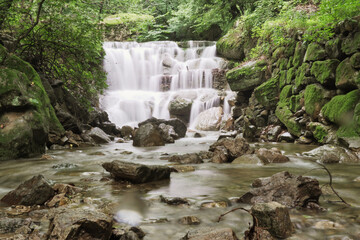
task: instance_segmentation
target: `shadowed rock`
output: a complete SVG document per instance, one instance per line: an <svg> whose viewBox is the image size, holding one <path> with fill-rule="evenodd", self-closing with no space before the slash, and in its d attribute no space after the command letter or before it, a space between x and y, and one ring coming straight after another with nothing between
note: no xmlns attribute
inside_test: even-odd
<svg viewBox="0 0 360 240"><path fill-rule="evenodd" d="M116 180L126 180L135 183L142 183L161 180L170 178L171 169L169 167L163 166L152 165L150 166L114 160L114 161L102 164L102 165L106 171L110 172L112 177Z"/></svg>
<svg viewBox="0 0 360 240"><path fill-rule="evenodd" d="M181 240L238 240L234 231L230 228L218 228L220 229L212 228L202 228L200 229L192 230L187 233Z"/></svg>

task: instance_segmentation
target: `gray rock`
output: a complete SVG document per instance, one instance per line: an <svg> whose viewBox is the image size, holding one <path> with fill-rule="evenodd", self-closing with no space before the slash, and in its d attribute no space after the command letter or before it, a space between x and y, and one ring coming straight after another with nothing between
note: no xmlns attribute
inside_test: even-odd
<svg viewBox="0 0 360 240"><path fill-rule="evenodd" d="M281 154L281 152L273 149L271 149L259 148L256 153L258 158L262 159L261 160L264 164L273 163L282 163L290 161L289 158Z"/></svg>
<svg viewBox="0 0 360 240"><path fill-rule="evenodd" d="M284 141L285 142L294 142L294 137L288 132L283 132L285 133L281 133L278 137L278 141L280 142Z"/></svg>
<svg viewBox="0 0 360 240"><path fill-rule="evenodd" d="M234 231L230 228L200 228L202 229L197 229L189 231L181 240L238 240L238 239Z"/></svg>
<svg viewBox="0 0 360 240"><path fill-rule="evenodd" d="M148 119L145 121L138 124L139 126L140 127L145 124L150 123L154 124L156 126L161 125L159 124L163 123L167 125L173 126L174 129L177 134L178 134L179 138L181 138L185 137L187 129L186 124L182 121L179 119L174 118L169 120L159 119L153 117L149 119Z"/></svg>
<svg viewBox="0 0 360 240"><path fill-rule="evenodd" d="M171 162L175 162L183 164L197 164L204 163L198 153L192 153L190 154L178 155L174 155L170 157L169 161Z"/></svg>
<svg viewBox="0 0 360 240"><path fill-rule="evenodd" d="M294 229L290 217L289 212L287 207L277 202L271 202L267 203L258 203L251 207L251 213L255 216L258 221L258 226L265 229L270 232L273 237L284 239L282 238L287 238L291 236Z"/></svg>
<svg viewBox="0 0 360 240"><path fill-rule="evenodd" d="M46 179L41 175L37 175L21 184L14 190L6 194L0 201L10 205L24 205L28 206L37 205L41 205L54 196L54 191Z"/></svg>
<svg viewBox="0 0 360 240"><path fill-rule="evenodd" d="M50 223L48 237L49 235L49 239L86 239L103 240L107 240L111 237L113 221L112 217L101 212L94 210L83 209L75 208L69 209L63 208L65 209L58 209L55 211Z"/></svg>
<svg viewBox="0 0 360 240"><path fill-rule="evenodd" d="M200 219L195 216L186 216L181 218L177 221L181 224L186 225L199 225L201 223Z"/></svg>
<svg viewBox="0 0 360 240"><path fill-rule="evenodd" d="M202 112L196 117L195 122L195 128L199 130L206 131L215 131L219 130L222 118L223 111L222 107L213 107Z"/></svg>
<svg viewBox="0 0 360 240"><path fill-rule="evenodd" d="M121 135L124 139L128 140L132 139L134 130L131 126L123 126L121 129Z"/></svg>
<svg viewBox="0 0 360 240"><path fill-rule="evenodd" d="M259 203L263 203L275 201L284 205L291 208L298 207L306 207L310 203L318 204L319 197L322 193L317 180L312 178L299 176L295 176L287 172L280 172L275 174L270 177L264 178L260 178L255 180L252 185L253 189L243 195L238 201L242 203L252 204Z"/></svg>
<svg viewBox="0 0 360 240"><path fill-rule="evenodd" d="M166 143L174 143L175 140L179 138L178 134L175 131L173 127L174 126L163 124L165 123L160 123L162 124L159 124L158 128L161 130L162 136Z"/></svg>
<svg viewBox="0 0 360 240"><path fill-rule="evenodd" d="M116 180L126 180L135 183L142 183L161 180L170 178L171 168L164 166L150 165L150 166L114 160L114 161L101 164L106 171L110 172L112 177Z"/></svg>
<svg viewBox="0 0 360 240"><path fill-rule="evenodd" d="M267 133L267 139L270 141L276 141L278 137L278 136L281 132L281 130L282 130L280 126L275 126L271 127Z"/></svg>
<svg viewBox="0 0 360 240"><path fill-rule="evenodd" d="M32 223L31 219L13 218L4 217L0 218L0 234L13 233L14 233L19 229L24 226L30 226L31 222Z"/></svg>
<svg viewBox="0 0 360 240"><path fill-rule="evenodd" d="M135 131L135 134L133 138L133 146L142 147L160 146L164 146L165 145L165 141L162 135L162 131L155 125L151 123L147 123L142 125Z"/></svg>
<svg viewBox="0 0 360 240"><path fill-rule="evenodd" d="M356 163L360 162L360 160L358 156L348 149L342 147L331 145L325 145L320 147L319 147L311 151L303 153L304 155L309 156L315 157L322 162L327 163L337 163Z"/></svg>
<svg viewBox="0 0 360 240"><path fill-rule="evenodd" d="M110 138L109 137L104 131L97 127L95 127L86 133L98 144L102 144L111 142Z"/></svg>
<svg viewBox="0 0 360 240"><path fill-rule="evenodd" d="M185 122L189 122L192 104L193 103L192 100L179 97L177 97L177 98L170 101L168 108L170 115L178 118L183 120Z"/></svg>
<svg viewBox="0 0 360 240"><path fill-rule="evenodd" d="M261 164L264 162L255 154L246 154L236 158L233 162L232 160L231 164Z"/></svg>

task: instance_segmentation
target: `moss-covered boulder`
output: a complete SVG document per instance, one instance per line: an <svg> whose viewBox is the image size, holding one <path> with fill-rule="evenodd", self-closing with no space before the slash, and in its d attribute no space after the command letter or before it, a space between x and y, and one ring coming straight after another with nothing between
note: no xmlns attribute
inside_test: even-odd
<svg viewBox="0 0 360 240"><path fill-rule="evenodd" d="M326 42L325 46L325 50L329 58L334 59L340 59L342 58L344 54L341 50L341 41L339 37L338 37L336 38L335 38Z"/></svg>
<svg viewBox="0 0 360 240"><path fill-rule="evenodd" d="M288 104L290 110L294 113L300 110L304 105L304 91L301 91L300 93L296 95L292 95L289 99Z"/></svg>
<svg viewBox="0 0 360 240"><path fill-rule="evenodd" d="M329 101L330 93L319 84L311 84L306 87L304 95L304 99L305 109L306 113L314 119L318 119L317 118L323 106Z"/></svg>
<svg viewBox="0 0 360 240"><path fill-rule="evenodd" d="M300 124L296 121L296 118L290 110L288 106L285 104L281 102L280 101L276 109L275 113L278 118L287 128L290 133L296 136L300 137L302 129Z"/></svg>
<svg viewBox="0 0 360 240"><path fill-rule="evenodd" d="M6 58L0 69L0 122L1 126L0 131L0 160L31 156L45 152L45 144L47 140L47 134L51 132L62 134L64 130L57 118L42 84L39 76L30 64L13 55L6 54Z"/></svg>
<svg viewBox="0 0 360 240"><path fill-rule="evenodd" d="M311 68L311 74L315 76L316 80L323 85L331 87L335 86L335 79L337 66L339 65L340 61L336 59L327 59L329 60L322 61L318 61L314 62Z"/></svg>
<svg viewBox="0 0 360 240"><path fill-rule="evenodd" d="M291 97L292 93L292 86L290 85L286 85L281 91L279 97L279 101L283 102L286 101L287 98Z"/></svg>
<svg viewBox="0 0 360 240"><path fill-rule="evenodd" d="M279 88L278 83L278 79L274 78L272 78L262 84L254 90L254 94L259 103L266 107L275 107L277 102L278 102Z"/></svg>
<svg viewBox="0 0 360 240"><path fill-rule="evenodd" d="M326 126L318 122L310 122L308 125L310 131L312 132L313 136L317 141L317 142L322 143L331 144L336 143L337 140L336 131L333 127L329 126Z"/></svg>
<svg viewBox="0 0 360 240"><path fill-rule="evenodd" d="M355 107L360 101L360 90L354 90L344 95L338 95L334 97L326 104L324 106L321 111L324 117L328 120L332 122L337 124L339 126L347 125L352 121L354 113Z"/></svg>
<svg viewBox="0 0 360 240"><path fill-rule="evenodd" d="M281 71L284 70L288 69L287 68L287 65L289 60L286 58L281 58L277 61L276 65Z"/></svg>
<svg viewBox="0 0 360 240"><path fill-rule="evenodd" d="M299 92L299 91L303 89L309 84L314 83L316 82L315 78L311 77L310 64L306 63L303 63L296 72L295 83L295 90Z"/></svg>
<svg viewBox="0 0 360 240"><path fill-rule="evenodd" d="M353 68L358 69L360 69L360 52L356 52L358 53L353 54L350 59L351 64Z"/></svg>
<svg viewBox="0 0 360 240"><path fill-rule="evenodd" d="M360 32L356 32L355 34L350 34L347 38L343 40L341 45L341 49L346 55L350 55L357 52L359 49L360 51Z"/></svg>
<svg viewBox="0 0 360 240"><path fill-rule="evenodd" d="M294 67L296 68L302 65L304 57L306 50L306 46L301 42L297 42L295 49L295 54L294 52L293 60L292 62Z"/></svg>
<svg viewBox="0 0 360 240"><path fill-rule="evenodd" d="M337 136L340 138L356 138L359 142L360 140L360 101L355 107L354 109L353 118L350 122L346 123L339 128L337 132Z"/></svg>
<svg viewBox="0 0 360 240"><path fill-rule="evenodd" d="M352 90L358 88L360 88L360 71L358 71L354 68L353 67L350 58L347 58L339 64L336 70L336 87L345 90Z"/></svg>
<svg viewBox="0 0 360 240"><path fill-rule="evenodd" d="M279 74L279 89L281 89L286 85L291 84L291 80L289 81L287 77L287 75L288 71L284 70L285 71L281 71Z"/></svg>
<svg viewBox="0 0 360 240"><path fill-rule="evenodd" d="M325 49L320 44L314 43L310 43L306 51L304 58L304 62L315 61L324 60L327 55Z"/></svg>
<svg viewBox="0 0 360 240"><path fill-rule="evenodd" d="M245 91L252 90L256 87L263 83L265 80L265 69L267 64L266 62L261 60L262 61L252 61L245 64L237 68L231 70L227 72L226 77L232 91Z"/></svg>

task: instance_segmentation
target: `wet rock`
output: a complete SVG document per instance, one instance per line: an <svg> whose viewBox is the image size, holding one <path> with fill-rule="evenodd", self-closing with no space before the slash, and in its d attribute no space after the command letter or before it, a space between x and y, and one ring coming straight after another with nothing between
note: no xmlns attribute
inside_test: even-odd
<svg viewBox="0 0 360 240"><path fill-rule="evenodd" d="M347 148L352 149L360 149L360 137L342 137L338 139L342 142L340 143L344 144Z"/></svg>
<svg viewBox="0 0 360 240"><path fill-rule="evenodd" d="M203 137L203 135L197 132L195 133L194 134L194 138L199 138Z"/></svg>
<svg viewBox="0 0 360 240"><path fill-rule="evenodd" d="M294 137L288 132L283 132L285 133L281 133L278 137L278 141L281 142L294 142Z"/></svg>
<svg viewBox="0 0 360 240"><path fill-rule="evenodd" d="M169 197L165 197L161 195L160 196L160 201L169 205L190 205L189 201L187 199L178 197L172 197L174 198Z"/></svg>
<svg viewBox="0 0 360 240"><path fill-rule="evenodd" d="M258 203L254 205L251 209L251 213L257 218L258 222L258 226L265 229L271 233L271 235L277 238L281 238L281 239L290 237L293 231L293 226L290 217L289 212L287 207L276 202L270 202L268 203Z"/></svg>
<svg viewBox="0 0 360 240"><path fill-rule="evenodd" d="M215 131L219 130L222 118L223 111L222 107L214 107L200 113L196 118L195 121L195 128L199 130L206 131Z"/></svg>
<svg viewBox="0 0 360 240"><path fill-rule="evenodd" d="M103 130L106 134L116 136L120 136L121 134L121 130L117 128L115 124L110 122L104 122L99 125L99 128Z"/></svg>
<svg viewBox="0 0 360 240"><path fill-rule="evenodd" d="M329 145L326 145L319 147L311 151L303 153L304 155L309 156L315 157L320 160L320 161L325 163L329 162L334 163L356 163L360 162L360 161L359 157L349 150L345 148L337 146Z"/></svg>
<svg viewBox="0 0 360 240"><path fill-rule="evenodd" d="M141 228L137 227L135 227L121 226L120 228L116 228L112 230L112 234L110 240L139 240L144 238L145 234Z"/></svg>
<svg viewBox="0 0 360 240"><path fill-rule="evenodd" d="M233 164L260 164L264 162L255 154L246 154L237 158L230 163Z"/></svg>
<svg viewBox="0 0 360 240"><path fill-rule="evenodd" d="M60 193L62 194L58 194L54 196L51 200L46 203L46 206L50 208L54 207L58 207L68 204L69 200L68 196L67 198L65 194L66 193Z"/></svg>
<svg viewBox="0 0 360 240"><path fill-rule="evenodd" d="M57 169L68 169L77 168L78 166L78 165L71 163L61 163L59 164L53 165L52 168Z"/></svg>
<svg viewBox="0 0 360 240"><path fill-rule="evenodd" d="M111 142L110 138L109 137L104 131L97 127L95 127L93 128L86 133L98 144L102 144Z"/></svg>
<svg viewBox="0 0 360 240"><path fill-rule="evenodd" d="M57 184L54 184L53 188L56 193L64 194L69 195L74 195L82 191L82 189L78 187L73 186L73 185L59 183L55 183Z"/></svg>
<svg viewBox="0 0 360 240"><path fill-rule="evenodd" d="M2 217L1 219L0 217L0 234L13 233L14 233L19 229L24 226L30 226L31 222L32 223L31 219L15 218Z"/></svg>
<svg viewBox="0 0 360 240"><path fill-rule="evenodd" d="M201 208L225 208L229 206L229 203L226 201L214 201L210 202L205 202L201 204Z"/></svg>
<svg viewBox="0 0 360 240"><path fill-rule="evenodd" d="M126 180L135 183L142 183L161 180L170 178L171 168L164 166L150 165L150 166L114 160L114 161L102 164L103 168L110 173L112 177L116 180Z"/></svg>
<svg viewBox="0 0 360 240"><path fill-rule="evenodd" d="M132 139L134 130L131 126L123 126L121 129L121 135L124 139L128 140Z"/></svg>
<svg viewBox="0 0 360 240"><path fill-rule="evenodd" d="M316 229L344 229L344 226L338 223L332 221L326 220L321 220L323 221L316 222L313 227Z"/></svg>
<svg viewBox="0 0 360 240"><path fill-rule="evenodd" d="M41 205L54 196L54 191L46 179L41 175L37 175L21 184L14 190L6 194L0 201L10 205L23 205L28 206L37 205Z"/></svg>
<svg viewBox="0 0 360 240"><path fill-rule="evenodd" d="M278 136L281 132L282 130L280 126L274 126L270 128L267 133L267 139L270 141L276 141L278 137Z"/></svg>
<svg viewBox="0 0 360 240"><path fill-rule="evenodd" d="M300 144L308 144L312 143L312 139L308 138L304 136L300 136L295 142L295 143Z"/></svg>
<svg viewBox="0 0 360 240"><path fill-rule="evenodd" d="M261 148L256 151L257 157L261 159L261 160L264 164L273 163L282 163L290 161L288 157L283 155L282 155L280 151L275 149L269 149Z"/></svg>
<svg viewBox="0 0 360 240"><path fill-rule="evenodd" d="M117 143L125 143L125 140L123 138L119 138L116 142Z"/></svg>
<svg viewBox="0 0 360 240"><path fill-rule="evenodd" d="M214 152L214 155L212 159L213 162L230 162L232 161L236 158L241 156L241 155L254 153L254 151L245 139L239 136L235 137L237 138L223 138L219 140L210 146L209 151L210 151Z"/></svg>
<svg viewBox="0 0 360 240"><path fill-rule="evenodd" d="M187 129L186 124L182 121L180 119L174 118L169 120L159 119L153 117L143 122L139 123L139 127L140 127L145 124L150 123L154 124L156 126L161 125L159 124L163 123L167 125L173 126L173 127L175 131L177 135L178 133L179 138L181 138L185 137Z"/></svg>
<svg viewBox="0 0 360 240"><path fill-rule="evenodd" d="M177 98L170 101L168 108L169 112L171 116L174 116L182 120L187 123L189 122L192 104L193 103L192 100L184 98L178 97Z"/></svg>
<svg viewBox="0 0 360 240"><path fill-rule="evenodd" d="M163 124L165 123L160 123L162 124L159 124L158 128L161 130L162 136L166 143L174 143L176 139L180 138L179 137L175 131L173 127L174 126Z"/></svg>
<svg viewBox="0 0 360 240"><path fill-rule="evenodd" d="M133 138L133 145L139 147L164 146L165 145L165 141L162 135L162 131L157 127L151 123L147 123L140 126L135 132L135 134Z"/></svg>
<svg viewBox="0 0 360 240"><path fill-rule="evenodd" d="M219 90L223 90L227 88L227 83L228 85L226 78L226 71L223 69L219 69L217 68L212 70L213 80L213 84L212 88Z"/></svg>
<svg viewBox="0 0 360 240"><path fill-rule="evenodd" d="M195 168L192 166L176 165L175 165L170 168L173 168L175 172L182 172L180 173L186 172L190 172L195 171Z"/></svg>
<svg viewBox="0 0 360 240"><path fill-rule="evenodd" d="M311 202L317 204L320 196L322 193L317 180L309 177L296 176L291 174L288 172L280 172L275 174L270 177L257 179L252 183L253 189L243 195L238 202L250 204L271 202L274 201L284 205L291 208L298 207L305 207Z"/></svg>
<svg viewBox="0 0 360 240"><path fill-rule="evenodd" d="M200 219L195 216L185 216L178 220L179 223L185 225L199 225L201 223Z"/></svg>
<svg viewBox="0 0 360 240"><path fill-rule="evenodd" d="M230 228L200 228L202 229L197 229L189 231L181 240L238 240L238 239L234 231Z"/></svg>
<svg viewBox="0 0 360 240"><path fill-rule="evenodd" d="M199 155L200 154L194 153L190 153L192 154L177 155L171 156L169 160L171 162L175 162L183 164L197 164L204 163Z"/></svg>
<svg viewBox="0 0 360 240"><path fill-rule="evenodd" d="M103 213L96 210L78 209L61 209L55 212L54 216L51 219L48 236L49 236L49 239L89 239L108 240L111 235L113 222L111 217Z"/></svg>

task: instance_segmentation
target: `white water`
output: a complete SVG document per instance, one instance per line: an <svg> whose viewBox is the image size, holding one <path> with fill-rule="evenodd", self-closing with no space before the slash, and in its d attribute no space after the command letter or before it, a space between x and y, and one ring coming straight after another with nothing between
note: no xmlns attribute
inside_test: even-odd
<svg viewBox="0 0 360 240"><path fill-rule="evenodd" d="M108 75L108 80L109 88L105 95L101 98L101 106L109 115L110 120L119 126L127 125L136 126L138 122L143 121L151 117L166 119L170 118L168 107L170 101L180 96L183 98L193 101L189 126L192 126L192 124L199 113L212 107L216 107L220 105L220 97L217 90L212 89L213 81L212 69L221 68L224 63L222 59L216 57L216 47L214 42L188 42L186 49L180 48L177 43L166 41L164 42L150 42L146 43L126 42L108 42L104 43L104 49L106 53L104 68ZM230 108L226 100L224 103L224 114L230 114Z"/></svg>

